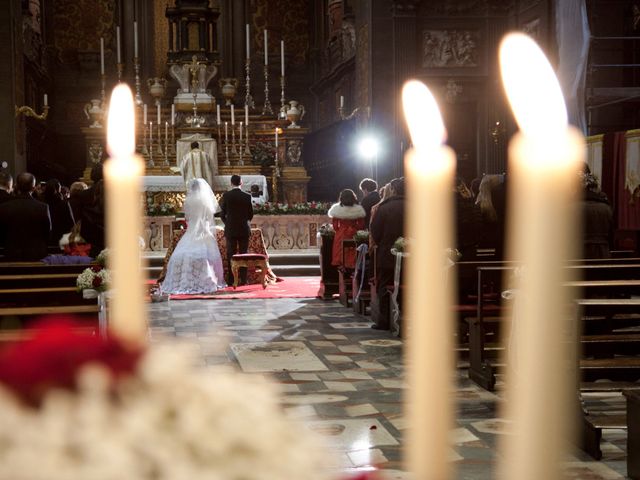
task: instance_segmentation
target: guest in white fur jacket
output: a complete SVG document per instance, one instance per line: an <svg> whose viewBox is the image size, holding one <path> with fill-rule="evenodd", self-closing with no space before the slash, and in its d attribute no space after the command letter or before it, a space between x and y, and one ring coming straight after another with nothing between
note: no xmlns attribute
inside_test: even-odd
<svg viewBox="0 0 640 480"><path fill-rule="evenodd" d="M358 204L357 198L354 192L350 189L346 189L341 191L339 198L339 202L332 205L328 212L328 216L332 219L335 232L332 255L332 265L341 266L348 268L354 268L356 254L355 247L350 248L343 254L342 241L352 239L357 231L364 229L365 225L364 221L366 214L362 206Z"/></svg>

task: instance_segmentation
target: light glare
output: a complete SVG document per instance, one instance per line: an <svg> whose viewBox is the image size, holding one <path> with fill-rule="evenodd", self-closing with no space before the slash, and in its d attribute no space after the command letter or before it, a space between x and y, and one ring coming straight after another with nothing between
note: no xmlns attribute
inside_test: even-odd
<svg viewBox="0 0 640 480"><path fill-rule="evenodd" d="M135 124L134 105L132 93L129 87L122 83L114 88L111 97L107 125L107 148L112 158L124 158L132 156L135 150Z"/></svg>
<svg viewBox="0 0 640 480"><path fill-rule="evenodd" d="M431 92L425 84L416 80L412 80L405 83L402 92L403 109L411 138L413 144L417 150L424 151L430 151L442 144L446 138L446 132L437 103Z"/></svg>
<svg viewBox="0 0 640 480"><path fill-rule="evenodd" d="M367 159L372 159L377 155L379 150L379 146L378 142L375 138L371 137L365 137L361 139L358 146L360 154Z"/></svg>
<svg viewBox="0 0 640 480"><path fill-rule="evenodd" d="M500 47L500 63L502 79L508 99L519 127L525 135L534 137L545 138L556 136L566 130L568 124L566 107L560 86L556 76L548 60L538 45L527 35L520 33L513 33L506 36L503 40Z"/></svg>

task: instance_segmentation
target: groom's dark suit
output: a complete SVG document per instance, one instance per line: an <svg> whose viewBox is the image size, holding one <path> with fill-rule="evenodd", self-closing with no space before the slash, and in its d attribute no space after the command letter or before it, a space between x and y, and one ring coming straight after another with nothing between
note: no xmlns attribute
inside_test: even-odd
<svg viewBox="0 0 640 480"><path fill-rule="evenodd" d="M227 249L227 257L228 273L229 279L228 284L232 284L234 279L231 271L230 264L232 256L237 253L247 253L250 234L250 226L249 222L253 217L253 209L251 199L251 195L243 191L239 188L232 188L223 195L220 202L221 212L220 216L225 225L225 234ZM246 267L240 270L240 283L245 285L247 274Z"/></svg>

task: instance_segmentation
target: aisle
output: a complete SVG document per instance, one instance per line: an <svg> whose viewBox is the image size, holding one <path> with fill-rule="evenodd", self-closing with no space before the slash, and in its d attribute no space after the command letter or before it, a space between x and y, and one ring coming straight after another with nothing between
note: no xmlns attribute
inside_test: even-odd
<svg viewBox="0 0 640 480"><path fill-rule="evenodd" d="M383 479L405 478L400 461L402 433L406 426L401 410L401 397L403 390L402 342L388 333L370 329L367 318L357 316L336 302L326 302L315 299L249 299L224 301L208 300L173 301L150 305L152 338L156 341L164 336L176 336L192 342L198 362L215 372L216 368L233 368L276 378L282 387L284 408L291 415L326 437L335 450L336 465L332 467L340 471L354 472L375 467L385 470ZM505 434L505 423L496 418L497 396L481 389L468 380L466 370L458 369L458 390L451 395L458 403L458 416L450 457L456 462L457 478L489 479L493 477L494 448L498 436ZM625 471L623 452L625 447L620 437L613 434L603 445L605 462L594 462L579 452L568 464L569 474L577 478L604 479L624 478L618 473Z"/></svg>

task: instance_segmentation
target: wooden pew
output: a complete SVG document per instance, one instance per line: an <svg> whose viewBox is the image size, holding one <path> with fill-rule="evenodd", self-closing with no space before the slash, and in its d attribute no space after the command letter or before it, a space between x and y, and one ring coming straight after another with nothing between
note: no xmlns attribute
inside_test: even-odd
<svg viewBox="0 0 640 480"><path fill-rule="evenodd" d="M491 362L487 357L485 346L487 331L496 334L502 321L509 321L508 310L501 305L494 304L486 305L486 296L483 288L487 284L486 277L491 276L497 279L516 268L513 264L477 266L478 280L478 291L476 316L466 318L469 325L469 355L470 359L469 378L479 385L490 391L495 388L495 376L499 365ZM587 280L569 282L566 286L582 289L586 297L604 293L617 296L627 296L633 294L640 294L640 264L628 264L624 263L608 264L593 263L580 264L574 262L566 267L573 272L575 277L581 276ZM616 314L640 312L640 307L632 301L615 301L625 299L610 299L603 301L596 299L584 299L584 305L589 307L588 313L605 315L608 309L617 309ZM603 337L602 342L608 342Z"/></svg>

